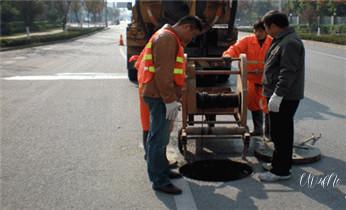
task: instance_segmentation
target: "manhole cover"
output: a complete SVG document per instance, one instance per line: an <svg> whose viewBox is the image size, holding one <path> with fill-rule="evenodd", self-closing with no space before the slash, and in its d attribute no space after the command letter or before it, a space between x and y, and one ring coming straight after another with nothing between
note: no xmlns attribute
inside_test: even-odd
<svg viewBox="0 0 346 210"><path fill-rule="evenodd" d="M305 146L294 146L293 148L293 152L292 156L293 164L297 164L310 163L315 162L321 159L321 152L318 148L307 145L303 145ZM261 143L259 147L255 149L254 153L257 158L267 162L271 161L274 149L274 145L273 142L267 142L263 144Z"/></svg>
<svg viewBox="0 0 346 210"><path fill-rule="evenodd" d="M183 166L179 169L180 173L189 178L204 181L212 181L219 182L235 180L243 178L248 176L253 173L252 167L244 163L228 160L203 160L187 164Z"/></svg>

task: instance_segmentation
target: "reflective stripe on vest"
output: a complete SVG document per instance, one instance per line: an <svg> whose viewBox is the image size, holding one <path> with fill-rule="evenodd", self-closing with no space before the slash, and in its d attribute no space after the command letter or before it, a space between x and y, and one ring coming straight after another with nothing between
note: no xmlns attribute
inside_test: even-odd
<svg viewBox="0 0 346 210"><path fill-rule="evenodd" d="M144 67L144 70L151 72L153 72L154 73L155 71L155 67L154 66L150 66L148 67Z"/></svg>
<svg viewBox="0 0 346 210"><path fill-rule="evenodd" d="M184 62L184 58L182 57L177 56L176 58L176 62L183 63Z"/></svg>
<svg viewBox="0 0 346 210"><path fill-rule="evenodd" d="M148 54L144 55L144 58L142 59L147 60L152 60L152 54Z"/></svg>
<svg viewBox="0 0 346 210"><path fill-rule="evenodd" d="M139 74L141 79L140 83L146 83L150 81L154 76L156 71L153 61L152 48L153 40L156 35L156 32L150 39L148 43L145 46L141 54L143 53L142 59L141 60L142 68L139 68ZM173 34L177 41L178 45L178 50L175 61L175 65L173 71L174 77L174 81L176 85L181 87L184 85L185 79L185 66L184 49L180 43L180 41L176 34L168 30L165 30L168 32L172 34Z"/></svg>
<svg viewBox="0 0 346 210"><path fill-rule="evenodd" d="M149 42L146 44L146 48L151 48L152 47L152 43L150 42Z"/></svg>
<svg viewBox="0 0 346 210"><path fill-rule="evenodd" d="M174 68L174 74L183 74L184 73L183 70L184 69L178 68Z"/></svg>

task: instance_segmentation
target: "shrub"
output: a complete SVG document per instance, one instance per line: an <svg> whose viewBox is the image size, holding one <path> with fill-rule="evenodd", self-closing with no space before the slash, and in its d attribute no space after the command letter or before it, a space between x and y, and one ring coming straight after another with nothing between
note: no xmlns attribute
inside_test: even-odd
<svg viewBox="0 0 346 210"><path fill-rule="evenodd" d="M24 33L25 31L25 25L23 21L15 21L11 22L1 22L1 34L3 35L7 35L17 33Z"/></svg>
<svg viewBox="0 0 346 210"><path fill-rule="evenodd" d="M26 32L25 27L25 25L23 21L13 21L11 22L1 22L1 34L4 35L9 35L19 33L24 33ZM45 31L49 29L62 27L62 23L43 21L34 21L32 26L30 27L30 31L32 32Z"/></svg>
<svg viewBox="0 0 346 210"><path fill-rule="evenodd" d="M324 24L323 29L321 27L321 35L317 36L316 32L312 33L310 33L308 27L306 26L300 26L298 30L298 27L294 27L302 39L309 40L319 41L322 42L333 43L337 44L346 45L346 31L345 33L346 28L346 24L342 24L344 25L337 25L333 26L329 25L325 25ZM253 31L247 28L239 28L239 31L247 32L251 32ZM322 30L329 32L327 33L329 34L322 34ZM329 31L334 31L337 33L332 33Z"/></svg>
<svg viewBox="0 0 346 210"><path fill-rule="evenodd" d="M314 34L300 33L300 35L302 39L318 41L322 42L333 43L337 44L346 45L346 35L322 35L318 36Z"/></svg>
<svg viewBox="0 0 346 210"><path fill-rule="evenodd" d="M66 32L57 33L57 34L42 35L32 36L29 38L23 37L25 38L9 39L1 39L0 42L0 46L3 47L9 47L20 46L24 45L41 43L48 42L56 41L60 40L64 40L80 36L81 35L90 33L104 29L99 27L100 28L89 28L85 29L75 28L71 28L71 30Z"/></svg>

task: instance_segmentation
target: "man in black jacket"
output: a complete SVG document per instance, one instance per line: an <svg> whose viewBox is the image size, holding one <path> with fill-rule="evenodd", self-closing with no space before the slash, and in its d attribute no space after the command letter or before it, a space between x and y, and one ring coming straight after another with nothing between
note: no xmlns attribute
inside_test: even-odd
<svg viewBox="0 0 346 210"><path fill-rule="evenodd" d="M273 37L273 41L269 50L266 56L264 70L263 93L267 98L270 120L270 134L275 147L271 164L266 164L262 166L269 171L259 175L260 180L271 182L290 178L290 170L292 163L292 156L294 132L294 115L298 107L300 100L304 98L305 53L304 46L301 40L295 32L293 28L289 27L288 17L285 14L277 11L269 11L263 18L264 23L267 33Z"/></svg>

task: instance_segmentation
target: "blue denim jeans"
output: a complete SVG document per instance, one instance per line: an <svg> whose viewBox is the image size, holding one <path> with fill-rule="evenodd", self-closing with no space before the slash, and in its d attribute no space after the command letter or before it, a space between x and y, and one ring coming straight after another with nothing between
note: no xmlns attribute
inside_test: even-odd
<svg viewBox="0 0 346 210"><path fill-rule="evenodd" d="M158 98L144 97L144 101L148 105L150 113L150 127L146 146L147 168L150 181L153 183L153 187L160 187L166 185L170 183L169 176L169 163L166 156L166 148L169 142L169 131L170 121L166 119L166 109L165 105L162 100L163 99Z"/></svg>

